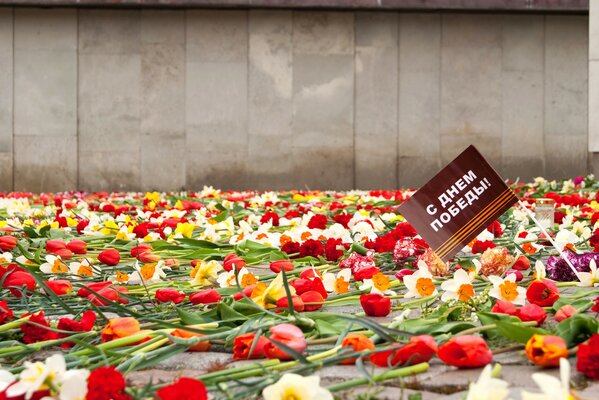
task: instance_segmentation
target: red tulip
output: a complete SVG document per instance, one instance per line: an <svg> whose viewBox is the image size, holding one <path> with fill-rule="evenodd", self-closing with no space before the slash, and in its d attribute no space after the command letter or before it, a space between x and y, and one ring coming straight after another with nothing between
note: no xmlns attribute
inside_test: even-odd
<svg viewBox="0 0 599 400"><path fill-rule="evenodd" d="M491 312L501 314L513 315L513 316L517 315L518 310L516 308L514 304L510 302L501 300L497 300L494 306L492 307Z"/></svg>
<svg viewBox="0 0 599 400"><path fill-rule="evenodd" d="M516 275L515 276L515 281L518 282L522 281L523 277L523 275L520 271L516 270L509 270L506 274L506 276L510 274Z"/></svg>
<svg viewBox="0 0 599 400"><path fill-rule="evenodd" d="M224 270L229 272L233 270L234 266L236 270L240 270L242 268L246 266L246 262L241 258L235 254L229 254L224 258L223 262L223 266Z"/></svg>
<svg viewBox="0 0 599 400"><path fill-rule="evenodd" d="M47 283L46 284L51 291L57 295L63 295L71 293L72 289L72 284L70 281L66 280L49 280L45 282Z"/></svg>
<svg viewBox="0 0 599 400"><path fill-rule="evenodd" d="M512 266L511 268L518 271L522 271L528 269L530 266L530 261L526 256L522 255L520 255Z"/></svg>
<svg viewBox="0 0 599 400"><path fill-rule="evenodd" d="M36 282L32 275L29 272L16 270L9 274L4 280L1 287L8 288L13 295L18 298L22 297L21 288L26 287L29 291L33 291L36 286Z"/></svg>
<svg viewBox="0 0 599 400"><path fill-rule="evenodd" d="M455 336L440 346L437 353L440 359L446 364L460 368L476 368L484 366L492 362L493 356L486 343L480 336L465 335L463 336Z"/></svg>
<svg viewBox="0 0 599 400"><path fill-rule="evenodd" d="M313 290L305 292L300 295L300 297L304 304L304 311L315 311L319 309L323 306L325 300L319 292Z"/></svg>
<svg viewBox="0 0 599 400"><path fill-rule="evenodd" d="M144 263L155 263L161 260L161 257L151 251L145 251L140 253L139 253L137 257L138 260Z"/></svg>
<svg viewBox="0 0 599 400"><path fill-rule="evenodd" d="M232 296L234 300L238 301L244 298L244 295L249 298L250 297L256 285L254 285L256 284L245 287L241 292L237 292L236 294Z"/></svg>
<svg viewBox="0 0 599 400"><path fill-rule="evenodd" d="M570 304L567 304L563 306L556 312L555 317L556 322L560 322L571 317L573 315L579 312L578 311L578 310Z"/></svg>
<svg viewBox="0 0 599 400"><path fill-rule="evenodd" d="M368 316L372 316L381 317L387 316L390 312L391 307L391 303L390 299L379 294L362 294L360 297L360 302L363 309Z"/></svg>
<svg viewBox="0 0 599 400"><path fill-rule="evenodd" d="M174 304L178 304L182 302L186 297L185 293L184 293L172 288L165 288L156 290L155 296L156 300L162 303L173 302Z"/></svg>
<svg viewBox="0 0 599 400"><path fill-rule="evenodd" d="M290 360L295 359L292 355L287 353L283 348L277 345L280 343L294 350L298 353L303 353L308 345L301 329L294 325L285 323L270 328L271 335L268 342L264 348L264 352L267 358L271 359Z"/></svg>
<svg viewBox="0 0 599 400"><path fill-rule="evenodd" d="M305 305L303 299L299 296L292 296L292 302L293 308L296 312L300 312L304 311ZM276 304L277 307L285 309L288 309L289 305L288 301L287 296L284 296L277 301Z"/></svg>
<svg viewBox="0 0 599 400"><path fill-rule="evenodd" d="M87 243L81 240L77 239L75 239L66 244L66 248L73 252L75 254L81 255L86 254L87 250Z"/></svg>
<svg viewBox="0 0 599 400"><path fill-rule="evenodd" d="M270 270L277 274L283 270L287 272L293 271L294 267L294 266L292 262L288 260L277 260L270 263Z"/></svg>
<svg viewBox="0 0 599 400"><path fill-rule="evenodd" d="M525 353L530 361L537 365L545 367L558 367L560 358L568 357L568 351L566 343L562 337L549 335L534 334L527 343L525 347Z"/></svg>
<svg viewBox="0 0 599 400"><path fill-rule="evenodd" d="M7 252L12 250L16 247L17 243L17 238L12 236L0 236L0 250Z"/></svg>
<svg viewBox="0 0 599 400"><path fill-rule="evenodd" d="M98 255L98 259L100 262L109 266L114 266L118 264L120 260L120 254L117 250L113 248L109 248L109 249L103 251Z"/></svg>
<svg viewBox="0 0 599 400"><path fill-rule="evenodd" d="M406 276L411 275L416 271L409 269L401 269L395 273L395 277L399 280L403 282L403 278Z"/></svg>
<svg viewBox="0 0 599 400"><path fill-rule="evenodd" d="M270 342L265 336L261 335L258 339L256 344L254 345L256 334L254 333L246 333L235 338L233 342L233 358L237 360L242 360L260 358L265 358L264 350L265 346Z"/></svg>
<svg viewBox="0 0 599 400"><path fill-rule="evenodd" d="M189 297L190 302L193 304L207 304L218 303L221 299L221 295L214 289L207 289L191 294Z"/></svg>
<svg viewBox="0 0 599 400"><path fill-rule="evenodd" d="M438 348L436 342L432 336L428 335L420 335L411 337L408 343L404 345L399 345L402 347L393 346L388 350L371 354L370 361L374 364L381 367L413 365L424 362L428 362L437 352Z"/></svg>
<svg viewBox="0 0 599 400"><path fill-rule="evenodd" d="M98 291L98 295L92 294L87 297L93 304L100 306L105 306L109 304L108 301L113 302L117 302L123 304L127 304L128 300L120 295L128 293L127 289L123 287L112 286L108 286ZM105 297L108 300L104 300Z"/></svg>
<svg viewBox="0 0 599 400"><path fill-rule="evenodd" d="M109 281L105 281L103 282L97 282L89 283L85 284L85 287L80 288L76 294L80 297L87 297L93 293L90 291L97 292L113 284Z"/></svg>
<svg viewBox="0 0 599 400"><path fill-rule="evenodd" d="M535 304L529 304L521 307L517 312L517 317L524 321L535 321L539 327L543 323L547 316L545 310L541 307Z"/></svg>
<svg viewBox="0 0 599 400"><path fill-rule="evenodd" d="M527 289L526 294L527 299L530 303L535 304L541 307L550 307L560 298L559 290L555 284L555 283L549 280L544 279L542 280L534 280Z"/></svg>
<svg viewBox="0 0 599 400"><path fill-rule="evenodd" d="M139 243L132 247L130 251L130 255L135 258L138 258L139 254L140 254L144 252L151 251L152 249L151 245L146 243Z"/></svg>
<svg viewBox="0 0 599 400"><path fill-rule="evenodd" d="M46 252L54 254L61 250L66 249L66 244L64 241L57 239L51 239L46 242Z"/></svg>

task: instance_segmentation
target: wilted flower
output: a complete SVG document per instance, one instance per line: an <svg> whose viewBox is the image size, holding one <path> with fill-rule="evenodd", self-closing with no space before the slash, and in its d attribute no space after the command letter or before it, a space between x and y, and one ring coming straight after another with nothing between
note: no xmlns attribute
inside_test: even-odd
<svg viewBox="0 0 599 400"><path fill-rule="evenodd" d="M449 274L449 265L445 262L431 249L427 247L427 250L417 258L417 264L420 269L421 262L425 264L428 270L432 275L441 277Z"/></svg>
<svg viewBox="0 0 599 400"><path fill-rule="evenodd" d="M507 248L489 248L483 252L480 258L481 267L479 273L480 275L487 276L497 275L499 276L504 274L507 269L514 261L514 257L508 252Z"/></svg>

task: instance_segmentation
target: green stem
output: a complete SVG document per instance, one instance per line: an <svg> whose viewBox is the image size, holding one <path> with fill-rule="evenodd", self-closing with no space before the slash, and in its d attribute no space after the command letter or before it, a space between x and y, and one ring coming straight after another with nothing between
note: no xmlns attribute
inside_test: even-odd
<svg viewBox="0 0 599 400"><path fill-rule="evenodd" d="M373 382L380 382L385 380L398 378L418 374L427 371L429 367L429 363L421 363L415 365L394 370L390 370L378 375L373 375L370 379L366 377L362 378L358 378L343 382L327 387L330 392L337 392Z"/></svg>

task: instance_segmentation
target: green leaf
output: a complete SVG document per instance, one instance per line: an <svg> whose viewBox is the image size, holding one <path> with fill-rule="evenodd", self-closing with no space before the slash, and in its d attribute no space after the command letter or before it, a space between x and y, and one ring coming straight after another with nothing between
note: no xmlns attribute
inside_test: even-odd
<svg viewBox="0 0 599 400"><path fill-rule="evenodd" d="M247 321L248 317L236 311L235 309L223 302L217 306L217 311L219 316L221 320L228 321Z"/></svg>
<svg viewBox="0 0 599 400"><path fill-rule="evenodd" d="M212 242L204 240L187 238L180 238L176 240L181 243L186 245L186 247L188 247L196 249L215 249L221 247L219 244Z"/></svg>
<svg viewBox="0 0 599 400"><path fill-rule="evenodd" d="M521 325L521 323L518 323L506 321L498 321L495 323L497 327L497 332L502 336L506 338L523 344L527 343L530 338L535 334L547 335L549 332L543 329L525 326Z"/></svg>
<svg viewBox="0 0 599 400"><path fill-rule="evenodd" d="M559 323L556 329L556 333L564 339L569 347L574 346L587 340L590 336L599 332L599 321L590 315L584 314L576 314Z"/></svg>
<svg viewBox="0 0 599 400"><path fill-rule="evenodd" d="M214 322L209 318L207 318L201 314L189 312L184 310L180 308L177 308L177 312L182 322L186 325L192 325L205 323L210 322Z"/></svg>
<svg viewBox="0 0 599 400"><path fill-rule="evenodd" d="M587 299L580 299L573 301L569 301L571 300L566 298L562 297L556 301L552 307L554 311L558 311L562 307L569 304L576 308L578 312L584 312L590 308L594 305L594 301Z"/></svg>

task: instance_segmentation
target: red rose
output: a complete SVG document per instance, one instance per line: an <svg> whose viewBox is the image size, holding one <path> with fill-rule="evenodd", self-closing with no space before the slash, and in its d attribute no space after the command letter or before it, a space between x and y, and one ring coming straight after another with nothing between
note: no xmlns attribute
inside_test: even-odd
<svg viewBox="0 0 599 400"><path fill-rule="evenodd" d="M577 370L583 374L588 378L595 380L599 380L599 334L593 334L587 343L583 343L579 345L577 355L577 361L576 366Z"/></svg>
<svg viewBox="0 0 599 400"><path fill-rule="evenodd" d="M110 266L114 266L118 264L120 260L120 254L117 250L113 248L109 248L109 249L102 251L98 256L98 261L99 261L104 264Z"/></svg>
<svg viewBox="0 0 599 400"><path fill-rule="evenodd" d="M156 290L155 296L156 300L162 303L173 302L174 304L178 304L182 302L186 297L185 293L183 293L175 289L171 288L164 288Z"/></svg>
<svg viewBox="0 0 599 400"><path fill-rule="evenodd" d="M81 255L86 254L87 250L87 243L81 240L77 239L68 242L66 246L66 247L75 254Z"/></svg>
<svg viewBox="0 0 599 400"><path fill-rule="evenodd" d="M547 316L545 310L541 307L535 304L529 304L521 307L517 312L517 317L524 321L535 321L539 327L543 323Z"/></svg>
<svg viewBox="0 0 599 400"><path fill-rule="evenodd" d="M527 299L530 303L535 304L542 307L550 307L560 298L559 290L555 284L551 281L545 279L541 280L537 280L533 281L527 289L526 294Z"/></svg>
<svg viewBox="0 0 599 400"><path fill-rule="evenodd" d="M294 269L294 265L291 261L287 260L277 260L272 262L271 262L269 266L272 272L279 274L278 273L282 271L280 270L286 270L284 271L289 272Z"/></svg>
<svg viewBox="0 0 599 400"><path fill-rule="evenodd" d="M214 289L207 289L191 294L189 297L190 302L193 304L210 304L219 302L222 298L220 294Z"/></svg>
<svg viewBox="0 0 599 400"><path fill-rule="evenodd" d="M87 389L86 400L104 400L108 399L115 400L129 400L132 398L125 393L126 383L122 374L116 370L114 366L108 367L100 367L90 372L87 383Z"/></svg>
<svg viewBox="0 0 599 400"><path fill-rule="evenodd" d="M512 266L512 269L519 271L527 270L530 266L530 260L525 256L524 255L520 255Z"/></svg>
<svg viewBox="0 0 599 400"><path fill-rule="evenodd" d="M440 359L446 364L460 368L477 368L482 367L492 362L493 356L486 343L480 336L466 335L463 336L456 336L450 339L441 346L439 348L437 353Z"/></svg>
<svg viewBox="0 0 599 400"><path fill-rule="evenodd" d="M308 228L313 229L326 229L327 222L327 218L325 215L319 214L315 214L317 215L312 216L308 223Z"/></svg>
<svg viewBox="0 0 599 400"><path fill-rule="evenodd" d="M188 400L207 400L208 398L206 387L203 382L192 378L182 377L175 382L160 389L156 392L157 398L161 400L179 400L183 399Z"/></svg>
<svg viewBox="0 0 599 400"><path fill-rule="evenodd" d="M390 312L391 307L391 303L390 299L379 294L374 293L372 294L362 294L360 297L360 302L363 309L368 316L372 316L381 317L387 316Z"/></svg>
<svg viewBox="0 0 599 400"><path fill-rule="evenodd" d="M0 236L0 250L7 252L12 250L16 247L17 243L17 238L16 238L12 236Z"/></svg>

